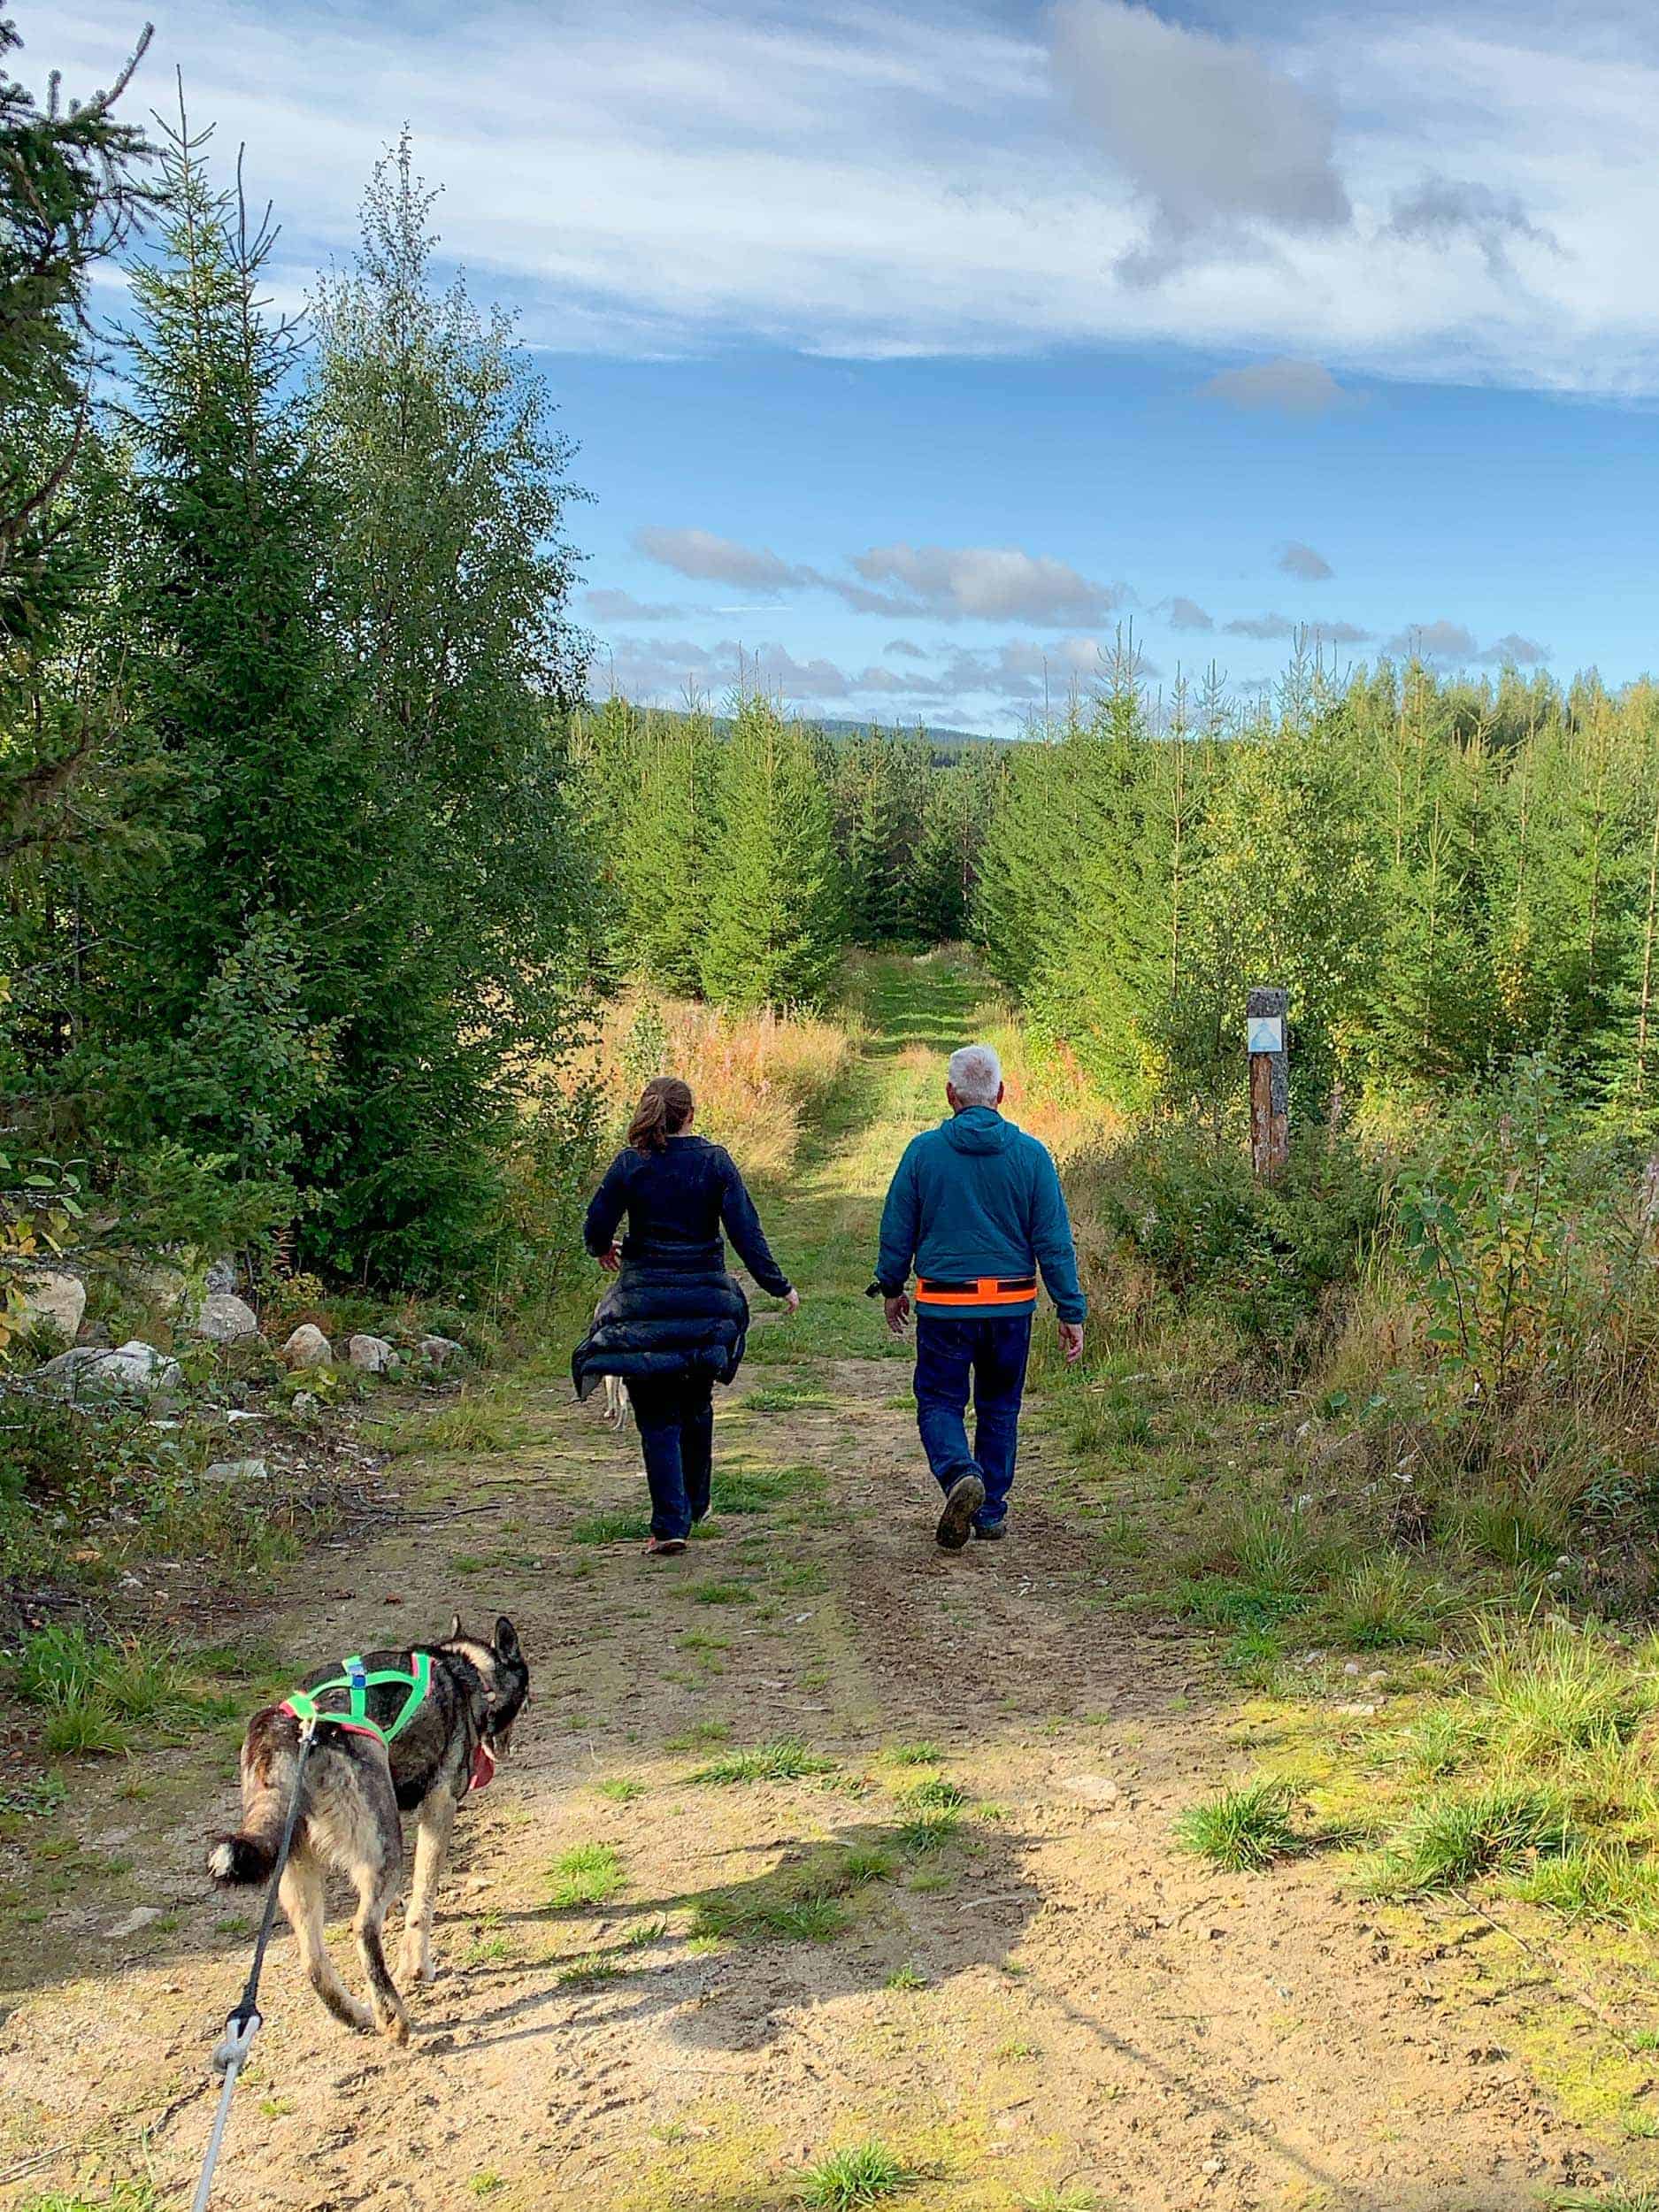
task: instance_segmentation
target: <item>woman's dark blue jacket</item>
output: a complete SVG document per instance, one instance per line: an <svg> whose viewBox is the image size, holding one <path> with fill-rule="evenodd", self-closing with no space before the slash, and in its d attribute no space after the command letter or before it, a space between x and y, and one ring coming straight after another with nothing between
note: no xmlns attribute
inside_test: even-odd
<svg viewBox="0 0 1659 2212"><path fill-rule="evenodd" d="M602 1376L635 1378L703 1374L729 1384L743 1356L749 1318L748 1301L726 1269L722 1226L757 1282L772 1296L786 1296L791 1285L776 1263L738 1168L726 1149L690 1134L669 1138L661 1153L625 1149L616 1156L589 1205L584 1229L585 1248L596 1257L609 1250L625 1213L628 1222L620 1271L598 1304L592 1329L572 1355L572 1376L579 1395L585 1397Z"/></svg>

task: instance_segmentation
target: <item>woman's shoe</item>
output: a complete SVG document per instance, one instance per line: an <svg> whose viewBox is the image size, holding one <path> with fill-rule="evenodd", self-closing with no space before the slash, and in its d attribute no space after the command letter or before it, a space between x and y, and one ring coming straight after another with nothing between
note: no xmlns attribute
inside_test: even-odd
<svg viewBox="0 0 1659 2212"><path fill-rule="evenodd" d="M683 1555L688 1548L684 1539L661 1539L652 1536L644 1548L645 1555L649 1557L664 1557Z"/></svg>

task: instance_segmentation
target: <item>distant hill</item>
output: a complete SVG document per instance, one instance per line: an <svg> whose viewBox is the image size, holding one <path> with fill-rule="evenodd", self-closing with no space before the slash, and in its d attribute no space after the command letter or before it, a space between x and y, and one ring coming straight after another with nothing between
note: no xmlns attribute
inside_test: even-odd
<svg viewBox="0 0 1659 2212"><path fill-rule="evenodd" d="M927 724L884 724L874 718L826 718L803 714L793 718L803 726L817 731L833 741L850 740L877 732L902 738L923 738L939 754L949 756L976 747L1006 747L1025 741L1022 739ZM668 720L676 718L683 709L652 707L643 710ZM713 727L725 733L733 727L729 717L714 716ZM601 702L589 701L588 711L597 711Z"/></svg>

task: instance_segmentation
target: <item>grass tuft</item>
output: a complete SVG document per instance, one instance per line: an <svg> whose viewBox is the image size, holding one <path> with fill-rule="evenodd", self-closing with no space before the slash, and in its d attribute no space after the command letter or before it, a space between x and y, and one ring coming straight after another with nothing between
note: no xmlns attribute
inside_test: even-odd
<svg viewBox="0 0 1659 2212"><path fill-rule="evenodd" d="M896 2195L913 2186L922 2177L874 2139L833 2154L806 2170L802 2178L801 2199L808 2206L823 2208L823 2212L856 2212Z"/></svg>
<svg viewBox="0 0 1659 2212"><path fill-rule="evenodd" d="M1484 1875L1516 1868L1530 1855L1559 1855L1570 1850L1573 1841L1566 1803L1556 1791L1541 1786L1497 1782L1471 1792L1445 1788L1426 1797L1391 1839L1377 1860L1371 1893L1398 1897L1414 1896L1463 1886Z"/></svg>
<svg viewBox="0 0 1659 2212"><path fill-rule="evenodd" d="M588 1844L574 1847L552 1862L549 1904L553 1909L562 1910L602 1904L611 1901L623 1887L626 1878L622 1862L617 1851L608 1845Z"/></svg>
<svg viewBox="0 0 1659 2212"><path fill-rule="evenodd" d="M733 1750L696 1770L690 1778L696 1783L725 1785L765 1781L787 1781L833 1771L833 1763L811 1752L805 1745L794 1739L776 1739L762 1746Z"/></svg>
<svg viewBox="0 0 1659 2212"><path fill-rule="evenodd" d="M1175 1823L1174 1835L1179 1846L1226 1872L1258 1871L1302 1848L1302 1841L1292 1823L1292 1791L1282 1782L1263 1779L1225 1792L1214 1799L1188 1809Z"/></svg>

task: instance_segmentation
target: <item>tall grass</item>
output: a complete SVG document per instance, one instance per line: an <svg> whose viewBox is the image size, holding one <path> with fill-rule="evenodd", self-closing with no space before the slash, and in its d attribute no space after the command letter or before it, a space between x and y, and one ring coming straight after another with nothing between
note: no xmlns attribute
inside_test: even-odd
<svg viewBox="0 0 1659 2212"><path fill-rule="evenodd" d="M796 1159L806 1125L816 1108L847 1075L859 1050L859 1037L849 1021L780 1010L741 1014L690 1002L634 993L613 1004L600 1035L596 1070L613 1123L620 1129L643 1083L656 1074L675 1073L689 1083L697 1100L697 1129L732 1151L748 1174L763 1179L785 1174Z"/></svg>

